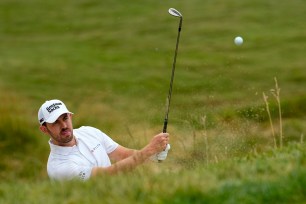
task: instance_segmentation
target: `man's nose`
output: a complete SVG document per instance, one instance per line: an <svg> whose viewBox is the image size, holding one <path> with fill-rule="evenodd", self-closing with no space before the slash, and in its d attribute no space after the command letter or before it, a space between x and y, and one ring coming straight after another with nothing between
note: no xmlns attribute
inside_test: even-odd
<svg viewBox="0 0 306 204"><path fill-rule="evenodd" d="M66 128L67 126L66 122L64 121L60 121L60 127L62 128Z"/></svg>

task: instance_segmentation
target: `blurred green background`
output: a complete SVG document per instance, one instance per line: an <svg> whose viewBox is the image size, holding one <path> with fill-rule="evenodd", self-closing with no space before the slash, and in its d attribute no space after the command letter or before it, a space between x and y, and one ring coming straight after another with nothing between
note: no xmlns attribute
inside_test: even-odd
<svg viewBox="0 0 306 204"><path fill-rule="evenodd" d="M268 152L273 148L273 139L262 93L267 94L278 146L279 142L279 120L277 103L270 90L275 88L275 77L281 90L280 95L282 114L284 145L289 147L286 163L294 166L296 157L291 154L299 148L299 155L305 155L304 147L289 146L293 142L302 143L306 129L305 119L306 111L306 60L304 56L306 52L306 2L302 0L283 1L261 0L240 1L236 0L191 0L135 1L86 0L45 1L35 0L0 0L0 150L1 156L0 167L0 195L5 203L16 202L28 193L27 188L34 188L35 193L29 197L29 203L37 203L42 193L51 187L46 172L46 164L49 152L48 138L38 131L37 110L45 100L57 98L64 101L74 116L74 127L85 125L97 127L123 145L133 148L142 148L154 134L161 132L163 123L179 20L169 15L167 11L171 6L180 11L184 16L176 67L168 130L171 134L172 150L165 164L153 166L154 171L148 175L141 171L137 173L149 183L162 172L186 172L183 177L179 174L173 174L173 181L204 173L200 170L192 170L194 166L213 168L218 163L236 158L244 158L250 154ZM113 180L105 178L115 190L115 182L121 181L122 188L129 186L131 181L122 176ZM213 188L222 191L222 177L212 181L212 185L203 191L208 195ZM88 184L80 184L88 194L92 186L103 188L93 181ZM132 176L135 188L146 189L137 176ZM245 43L241 46L236 46L233 41L236 36L242 36ZM158 199L161 193L156 193L156 200L139 200L148 203L167 202ZM195 190L188 195L201 199L207 198ZM179 182L174 187L173 197L182 190ZM137 195L126 198L126 202L136 203ZM195 176L191 179L195 189L200 179ZM14 197L6 193L17 190L20 196ZM50 195L49 202L64 202L64 197L53 201ZM219 202L229 200L216 193ZM237 182L247 186L242 177L238 177ZM224 173L212 170L211 175L222 175ZM189 203L182 197L176 203ZM285 199L288 191L277 196ZM299 165L305 168L305 158ZM73 183L66 184L68 188L75 187ZM95 202L83 196L83 201ZM110 198L106 202L120 202ZM285 177L279 172L277 179ZM244 173L251 171L243 166ZM66 203L78 203L72 199ZM247 192L241 196L252 196ZM160 189L167 192L165 185ZM258 185L258 192L264 185ZM57 196L56 190L50 194ZM118 194L114 189L110 194ZM305 174L297 173L299 178Z"/></svg>

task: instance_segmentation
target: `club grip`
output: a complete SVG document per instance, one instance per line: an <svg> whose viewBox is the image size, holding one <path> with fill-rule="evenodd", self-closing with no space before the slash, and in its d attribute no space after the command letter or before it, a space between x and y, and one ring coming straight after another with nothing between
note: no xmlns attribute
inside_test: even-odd
<svg viewBox="0 0 306 204"><path fill-rule="evenodd" d="M163 133L166 133L167 132L167 128L168 120L166 118L164 121L163 129Z"/></svg>

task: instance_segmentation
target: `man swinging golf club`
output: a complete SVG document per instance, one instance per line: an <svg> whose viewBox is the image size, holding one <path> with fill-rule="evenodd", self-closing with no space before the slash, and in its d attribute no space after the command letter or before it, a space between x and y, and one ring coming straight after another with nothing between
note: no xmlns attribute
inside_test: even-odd
<svg viewBox="0 0 306 204"><path fill-rule="evenodd" d="M182 23L182 16L180 12L171 7L168 11L170 15L180 18L178 33L171 77L170 85L167 102L168 102L164 121L163 132L154 136L148 144L140 150L129 149L120 145L114 141L108 136L101 131L93 127L84 126L77 129L73 129L72 120L72 114L61 100L54 100L46 101L40 108L38 114L38 118L40 125L40 130L50 137L49 143L51 150L48 161L47 168L48 174L50 178L60 180L78 178L85 180L101 174L116 174L120 172L125 172L133 169L144 162L149 159L160 162L166 159L170 147L169 142L169 135L167 132L168 117L175 69L176 59ZM116 162L111 165L111 160Z"/></svg>
<svg viewBox="0 0 306 204"><path fill-rule="evenodd" d="M72 122L73 113L69 111L63 102L55 99L44 102L38 112L38 119L41 131L50 137L49 144L51 149L47 165L47 171L50 178L57 180L64 180L77 178L84 180L103 174L107 174L111 175L132 170L149 159L156 161L165 160L169 149L169 133L162 133L155 135L147 145L140 150L130 149L120 145L114 141L108 136L100 130L93 127L83 126L74 130ZM115 161L112 165L111 161Z"/></svg>

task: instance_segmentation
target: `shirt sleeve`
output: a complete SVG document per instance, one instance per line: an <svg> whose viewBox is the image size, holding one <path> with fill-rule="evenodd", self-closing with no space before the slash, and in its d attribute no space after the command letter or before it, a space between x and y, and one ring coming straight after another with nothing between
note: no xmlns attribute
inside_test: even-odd
<svg viewBox="0 0 306 204"><path fill-rule="evenodd" d="M117 143L113 140L107 135L98 129L96 129L99 139L100 140L102 145L104 145L104 147L106 151L107 155L108 154L114 151L119 145L118 143Z"/></svg>

